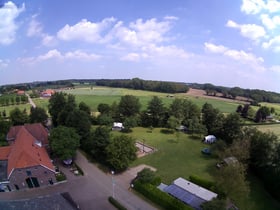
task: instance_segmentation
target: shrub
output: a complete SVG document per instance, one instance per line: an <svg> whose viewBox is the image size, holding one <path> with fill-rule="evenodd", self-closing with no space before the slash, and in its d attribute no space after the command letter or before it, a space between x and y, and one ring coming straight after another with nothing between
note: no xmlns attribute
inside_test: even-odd
<svg viewBox="0 0 280 210"><path fill-rule="evenodd" d="M119 210L127 210L127 208L126 208L115 199L114 198L110 196L108 199L110 203L114 206Z"/></svg>
<svg viewBox="0 0 280 210"><path fill-rule="evenodd" d="M65 173L64 175L61 171L59 174L56 174L56 179L58 182L66 180L66 178Z"/></svg>
<svg viewBox="0 0 280 210"><path fill-rule="evenodd" d="M215 186L215 183L211 181L207 180L204 179L198 176L194 175L190 175L189 178L190 181L209 190L214 190Z"/></svg>

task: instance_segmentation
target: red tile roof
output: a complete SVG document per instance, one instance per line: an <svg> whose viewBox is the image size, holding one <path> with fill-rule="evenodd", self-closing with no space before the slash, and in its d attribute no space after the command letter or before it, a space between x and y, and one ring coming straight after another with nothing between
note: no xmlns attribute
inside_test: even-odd
<svg viewBox="0 0 280 210"><path fill-rule="evenodd" d="M37 140L28 130L25 126L21 126L16 129L18 131L16 137L15 142L11 147L10 153L8 159L8 172L7 170L8 178L13 170L13 169L18 168L23 168L41 165L42 166L50 170L55 171L52 163L44 147L41 147L36 144Z"/></svg>
<svg viewBox="0 0 280 210"><path fill-rule="evenodd" d="M41 141L43 146L46 145L48 145L48 134L47 130L43 126L41 123L36 123L32 124L25 124L24 126L35 139ZM22 126L14 126L12 127L11 127L7 135L7 140L15 140L19 131Z"/></svg>
<svg viewBox="0 0 280 210"><path fill-rule="evenodd" d="M5 147L0 147L0 160L8 160L8 157L10 153L11 147L12 146L3 146Z"/></svg>

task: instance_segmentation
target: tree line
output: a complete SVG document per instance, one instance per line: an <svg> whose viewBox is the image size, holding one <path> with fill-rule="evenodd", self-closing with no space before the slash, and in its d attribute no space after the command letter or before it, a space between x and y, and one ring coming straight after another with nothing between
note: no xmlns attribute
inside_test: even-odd
<svg viewBox="0 0 280 210"><path fill-rule="evenodd" d="M28 100L27 96L23 95L19 96L14 94L5 94L0 96L0 106L6 106L18 104L24 104L28 102Z"/></svg>
<svg viewBox="0 0 280 210"><path fill-rule="evenodd" d="M123 88L127 88L139 90L145 90L158 92L169 93L184 93L188 91L188 87L186 84L182 83L175 82L159 81L155 81L143 80L138 78L134 78L132 79L117 79L111 80L107 79L99 80L96 81L96 85L101 86L118 87Z"/></svg>
<svg viewBox="0 0 280 210"><path fill-rule="evenodd" d="M253 104L251 105L256 105L260 102L279 103L280 103L280 94L275 92L268 91L256 89L245 89L238 87L229 88L229 87L218 86L208 83L205 84L189 83L188 86L193 88L205 90L207 95L217 96L215 95L219 94L217 93L222 94L222 97L235 99L237 96L241 96L246 98Z"/></svg>

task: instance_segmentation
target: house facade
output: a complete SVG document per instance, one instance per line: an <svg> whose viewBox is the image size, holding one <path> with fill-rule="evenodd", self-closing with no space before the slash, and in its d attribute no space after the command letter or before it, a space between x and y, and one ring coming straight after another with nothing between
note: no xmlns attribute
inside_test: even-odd
<svg viewBox="0 0 280 210"><path fill-rule="evenodd" d="M48 133L42 125L38 123L33 124L28 124L21 126L15 126L11 128L7 136L7 141L9 142L9 146L4 147L0 147L0 163L4 163L2 165L5 172L1 175L0 179L0 189L3 191L9 191L18 190L43 186L50 185L56 182L55 169L49 156L46 149L48 145Z"/></svg>

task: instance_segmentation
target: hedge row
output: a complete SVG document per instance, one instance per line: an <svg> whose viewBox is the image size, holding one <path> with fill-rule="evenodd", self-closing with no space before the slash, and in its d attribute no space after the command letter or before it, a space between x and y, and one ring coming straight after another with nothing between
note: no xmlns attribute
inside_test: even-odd
<svg viewBox="0 0 280 210"><path fill-rule="evenodd" d="M214 190L215 188L215 183L211 181L203 179L201 177L194 175L190 175L189 178L190 181L209 190Z"/></svg>
<svg viewBox="0 0 280 210"><path fill-rule="evenodd" d="M115 199L114 198L110 196L108 199L111 204L115 206L118 210L127 210L127 208L126 208Z"/></svg>
<svg viewBox="0 0 280 210"><path fill-rule="evenodd" d="M193 209L177 199L164 192L163 192L157 188L157 187L147 183L145 184L141 184L140 182L136 181L134 183L134 189L146 197L150 200L163 208L167 210L191 210Z"/></svg>

